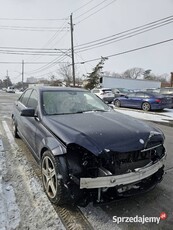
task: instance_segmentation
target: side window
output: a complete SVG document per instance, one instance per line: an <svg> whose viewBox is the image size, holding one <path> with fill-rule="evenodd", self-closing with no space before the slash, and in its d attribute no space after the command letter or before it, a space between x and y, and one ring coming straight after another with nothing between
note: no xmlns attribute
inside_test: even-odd
<svg viewBox="0 0 173 230"><path fill-rule="evenodd" d="M29 98L32 91L32 89L29 89L23 94L22 95L19 99L20 102L26 106L27 106L27 103Z"/></svg>
<svg viewBox="0 0 173 230"><path fill-rule="evenodd" d="M145 94L145 98L150 98L150 95L149 94Z"/></svg>
<svg viewBox="0 0 173 230"><path fill-rule="evenodd" d="M136 97L144 98L145 97L144 93L138 92L140 93L136 93Z"/></svg>
<svg viewBox="0 0 173 230"><path fill-rule="evenodd" d="M129 93L127 96L131 98L132 97L136 97L136 93Z"/></svg>
<svg viewBox="0 0 173 230"><path fill-rule="evenodd" d="M36 109L36 108L38 104L38 98L36 90L33 90L28 101L27 106L28 107L30 107Z"/></svg>

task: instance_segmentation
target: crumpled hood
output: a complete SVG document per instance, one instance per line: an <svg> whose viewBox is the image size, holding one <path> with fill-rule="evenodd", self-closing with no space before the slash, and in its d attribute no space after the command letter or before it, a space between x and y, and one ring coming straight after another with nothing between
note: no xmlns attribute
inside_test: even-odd
<svg viewBox="0 0 173 230"><path fill-rule="evenodd" d="M66 145L74 143L79 145L85 148L93 153L93 154L98 155L102 153L103 151L108 150L120 152L125 152L138 150L143 149L150 135L150 132L156 132L161 134L160 138L162 138L162 135L160 131L152 127L147 124L136 119L131 118L130 116L124 115L118 112L111 111L109 112L91 112L79 114L72 114L51 116L47 116L43 117L43 124L54 133L57 137L63 141Z"/></svg>

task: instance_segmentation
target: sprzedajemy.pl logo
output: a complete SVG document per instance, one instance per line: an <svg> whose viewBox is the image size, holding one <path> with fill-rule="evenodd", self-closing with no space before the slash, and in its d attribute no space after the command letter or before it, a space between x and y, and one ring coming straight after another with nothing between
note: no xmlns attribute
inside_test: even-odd
<svg viewBox="0 0 173 230"><path fill-rule="evenodd" d="M113 216L113 222L118 223L116 224L123 223L139 223L143 224L148 223L154 223L159 224L160 222L160 220L165 220L167 218L167 214L165 212L161 212L159 217L148 217L144 215L140 216L137 215L133 217L123 217Z"/></svg>

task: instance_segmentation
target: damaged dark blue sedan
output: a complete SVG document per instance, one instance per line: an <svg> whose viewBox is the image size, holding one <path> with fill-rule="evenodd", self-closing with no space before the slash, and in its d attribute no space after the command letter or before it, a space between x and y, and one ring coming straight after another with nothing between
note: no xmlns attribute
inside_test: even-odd
<svg viewBox="0 0 173 230"><path fill-rule="evenodd" d="M71 201L77 204L86 205L91 201L99 203L112 201L120 197L128 196L147 191L155 187L155 185L161 181L164 173L165 152L164 143L164 136L161 131L147 124L117 112L112 109L96 96L84 89L57 87L39 87L37 88L28 88L15 103L12 116L13 124L13 133L16 138L20 136L28 145L41 168L42 177L44 189L50 201L58 205Z"/></svg>

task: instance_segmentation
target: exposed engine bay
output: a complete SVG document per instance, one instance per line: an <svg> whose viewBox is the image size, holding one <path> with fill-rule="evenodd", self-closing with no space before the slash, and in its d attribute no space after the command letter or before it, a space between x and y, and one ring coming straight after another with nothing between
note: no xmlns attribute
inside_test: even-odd
<svg viewBox="0 0 173 230"><path fill-rule="evenodd" d="M114 152L110 150L106 149L103 153L98 156L96 156L82 148L78 146L71 146L70 150L71 154L67 154L67 158L69 169L70 178L73 182L79 186L80 190L79 194L77 196L82 192L82 196L88 196L88 199L93 199L94 202L99 203L104 202L108 202L117 198L131 195L143 192L152 189L155 185L161 181L164 173L164 164L166 155L165 153L165 149L162 143L149 143L145 149L132 152Z"/></svg>

